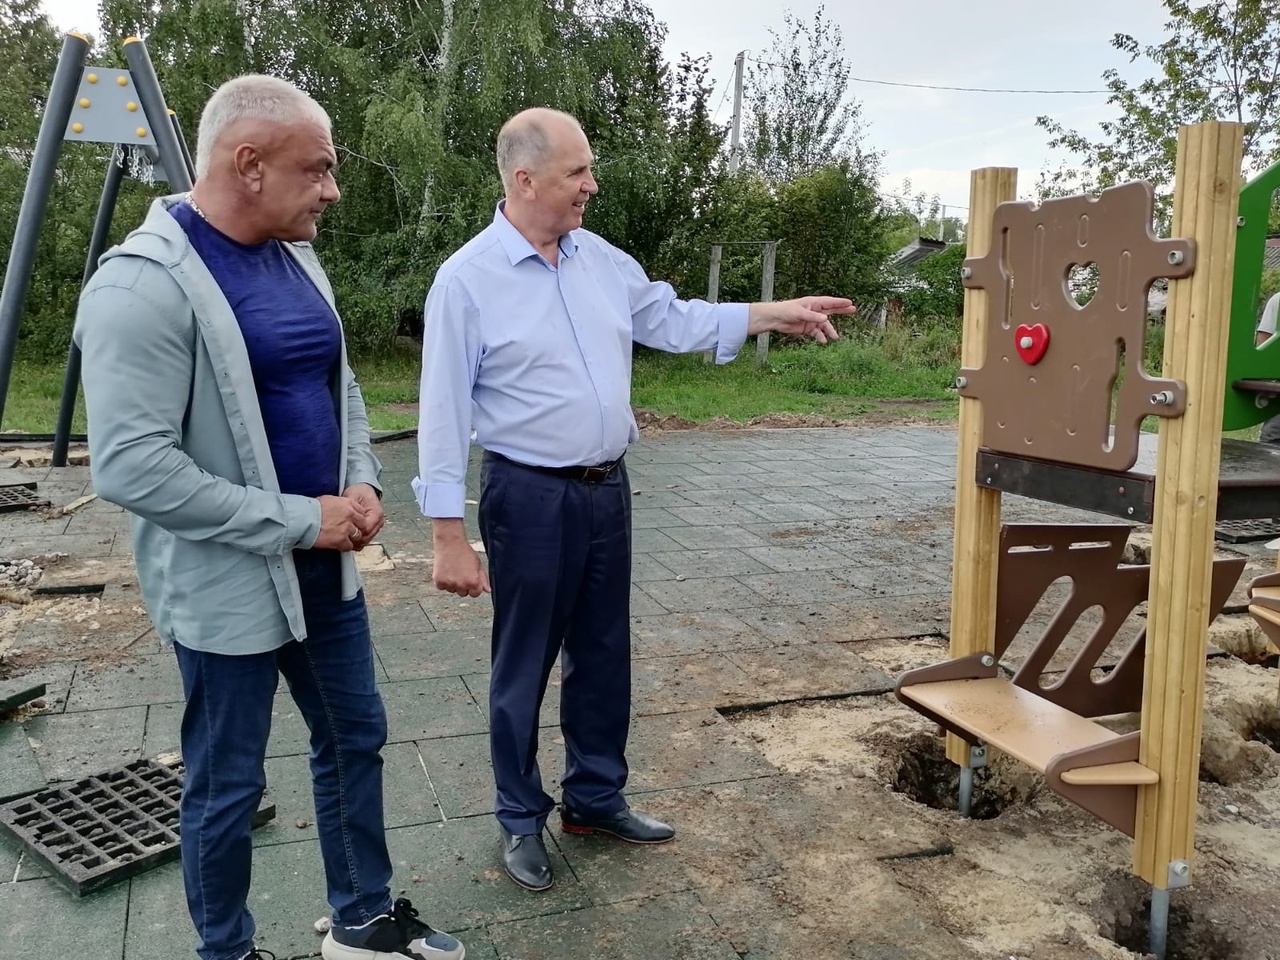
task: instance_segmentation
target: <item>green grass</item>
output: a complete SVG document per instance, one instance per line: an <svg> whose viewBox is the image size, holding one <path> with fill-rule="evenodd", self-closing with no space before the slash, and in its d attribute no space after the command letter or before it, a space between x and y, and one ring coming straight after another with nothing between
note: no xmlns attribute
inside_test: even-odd
<svg viewBox="0 0 1280 960"><path fill-rule="evenodd" d="M51 434L55 431L63 383L64 368L62 364L40 364L18 360L12 370L8 395L5 404L3 422L0 426L3 431L42 434ZM72 432L82 434L86 431L87 423L84 409L83 396L79 394L72 425Z"/></svg>
<svg viewBox="0 0 1280 960"><path fill-rule="evenodd" d="M765 368L755 365L755 343L749 343L737 360L723 366L705 362L701 354L676 356L646 352L634 361L632 404L664 416L678 416L698 423L719 416L741 421L772 413L818 414L836 418L856 417L878 407L881 400L933 400L951 407L954 394L947 389L955 377L955 367L930 368L906 349L886 350L887 338L853 337L825 346L814 344L772 348Z"/></svg>
<svg viewBox="0 0 1280 960"><path fill-rule="evenodd" d="M737 360L727 365L706 364L701 354L676 356L646 351L636 359L633 380L633 403L656 412L699 422L722 416L740 420L773 413L818 414L840 419L856 417L878 407L880 400L937 400L940 406L918 412L943 418L954 417L954 394L947 389L955 375L951 335L928 331L916 337L908 332L892 330L882 334L855 335L831 344L773 345L765 368L755 365L755 341L748 343ZM353 362L375 430L398 430L417 426L417 413L396 407L417 403L420 365L418 352L401 350L375 357L357 357ZM31 433L51 433L55 427L62 380L62 366L20 362L15 365L3 428ZM81 400L73 430L83 433L86 424Z"/></svg>

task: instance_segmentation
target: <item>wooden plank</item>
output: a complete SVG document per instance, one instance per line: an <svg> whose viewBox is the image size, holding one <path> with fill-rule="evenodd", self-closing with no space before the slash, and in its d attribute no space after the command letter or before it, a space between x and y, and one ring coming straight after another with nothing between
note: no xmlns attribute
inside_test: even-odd
<svg viewBox="0 0 1280 960"><path fill-rule="evenodd" d="M1096 745L1117 738L1118 734L999 677L990 679L942 681L900 688L900 694L973 734L977 738L1043 773L1052 759L1062 753Z"/></svg>
<svg viewBox="0 0 1280 960"><path fill-rule="evenodd" d="M1207 122L1180 129L1172 236L1193 238L1197 245L1197 268L1191 277L1171 282L1165 329L1163 376L1185 382L1188 401L1184 416L1160 421L1152 565L1139 763L1157 773L1158 783L1140 787L1133 860L1134 872L1158 888L1168 887L1170 863L1193 858L1211 573L1220 463L1220 442L1241 160L1241 124Z"/></svg>
<svg viewBox="0 0 1280 960"><path fill-rule="evenodd" d="M951 609L950 652L953 659L988 650L994 640L1001 493L976 485L975 472L982 436L982 410L978 399L959 398L958 446ZM967 257L982 257L991 249L994 211L999 204L1016 198L1017 169L992 167L974 170L971 175L970 216L967 234ZM989 323L989 298L986 290L965 288L961 365L979 366L985 358ZM947 735L947 756L962 767L968 765L969 746L958 737Z"/></svg>
<svg viewBox="0 0 1280 960"><path fill-rule="evenodd" d="M1073 786L1126 786L1154 784L1158 782L1158 773L1135 762L1122 762L1089 767L1084 767L1066 771L1061 774L1062 781Z"/></svg>

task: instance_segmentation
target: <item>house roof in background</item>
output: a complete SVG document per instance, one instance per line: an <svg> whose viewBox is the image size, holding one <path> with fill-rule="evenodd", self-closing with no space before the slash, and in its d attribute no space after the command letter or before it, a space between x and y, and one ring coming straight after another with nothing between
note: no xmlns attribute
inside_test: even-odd
<svg viewBox="0 0 1280 960"><path fill-rule="evenodd" d="M924 237L920 237L901 248L892 255L889 261L890 265L905 272L911 272L912 268L921 261L947 248L948 244L942 241Z"/></svg>

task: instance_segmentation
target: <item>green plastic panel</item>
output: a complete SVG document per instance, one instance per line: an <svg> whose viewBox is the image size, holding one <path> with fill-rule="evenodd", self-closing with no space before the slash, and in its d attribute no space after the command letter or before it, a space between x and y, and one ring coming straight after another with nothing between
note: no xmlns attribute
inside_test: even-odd
<svg viewBox="0 0 1280 960"><path fill-rule="evenodd" d="M1234 389L1231 385L1240 380L1280 380L1280 337L1275 337L1259 348L1254 345L1256 327L1261 306L1260 295L1268 224L1273 195L1280 184L1280 162L1273 165L1242 188L1238 211L1243 223L1238 227L1232 295L1223 426L1224 431L1243 429L1258 424L1280 412L1280 397L1261 407L1257 403L1258 393Z"/></svg>

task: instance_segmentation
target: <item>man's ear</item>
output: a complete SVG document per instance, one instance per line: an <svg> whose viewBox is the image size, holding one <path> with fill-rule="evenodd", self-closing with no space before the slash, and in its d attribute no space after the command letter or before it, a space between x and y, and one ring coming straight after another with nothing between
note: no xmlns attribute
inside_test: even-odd
<svg viewBox="0 0 1280 960"><path fill-rule="evenodd" d="M251 192L260 192L262 188L262 156L260 147L252 143L243 143L236 147L234 155L235 168L238 176Z"/></svg>
<svg viewBox="0 0 1280 960"><path fill-rule="evenodd" d="M513 179L518 192L529 199L536 195L536 190L533 184L530 170L522 168L517 168L514 172Z"/></svg>

